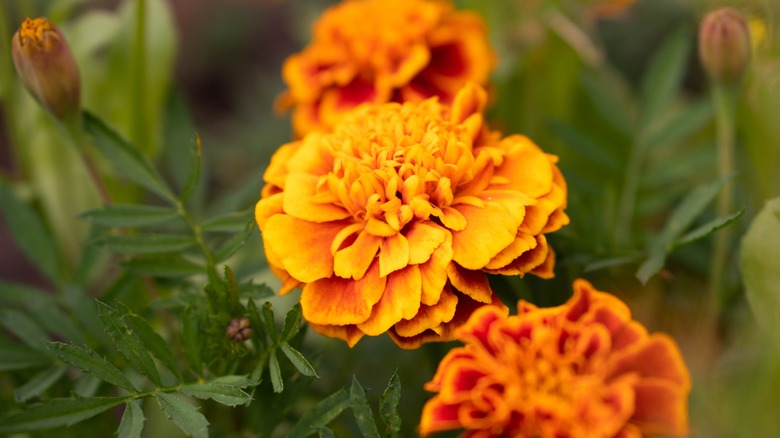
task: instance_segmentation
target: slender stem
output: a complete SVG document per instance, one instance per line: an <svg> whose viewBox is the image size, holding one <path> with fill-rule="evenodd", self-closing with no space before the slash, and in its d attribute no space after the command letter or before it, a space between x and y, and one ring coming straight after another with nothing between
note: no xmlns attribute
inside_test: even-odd
<svg viewBox="0 0 780 438"><path fill-rule="evenodd" d="M578 25L573 22L557 8L552 8L547 15L547 23L550 29L554 31L557 35L572 47L579 55L583 62L592 67L596 67L602 64L604 57L603 53L594 42Z"/></svg>
<svg viewBox="0 0 780 438"><path fill-rule="evenodd" d="M135 26L135 36L133 50L133 78L134 92L132 98L133 121L132 128L133 143L146 152L149 146L147 142L144 118L145 113L144 106L146 95L146 42L145 38L146 22L146 0L137 0L137 6Z"/></svg>
<svg viewBox="0 0 780 438"><path fill-rule="evenodd" d="M623 180L622 189L617 207L614 240L616 247L622 248L628 245L631 233L631 226L633 219L641 172L644 153L644 148L642 144L642 134L638 138L633 141L630 147L629 158L625 171Z"/></svg>
<svg viewBox="0 0 780 438"><path fill-rule="evenodd" d="M735 111L735 89L726 85L716 85L713 91L713 97L716 108L716 132L718 175L722 178L729 176L734 172ZM710 268L709 289L709 311L716 317L720 309L721 293L723 288L724 274L728 260L729 248L731 241L731 228L727 227L716 233ZM717 202L717 216L727 216L733 209L734 188L732 182L726 182L719 195Z"/></svg>
<svg viewBox="0 0 780 438"><path fill-rule="evenodd" d="M92 182L96 188L102 204L111 204L111 197L107 189L104 181L99 172L95 163L87 150L85 140L83 126L81 122L81 116L80 112L77 116L70 117L65 120L56 120L57 125L64 129L68 140L74 147L77 153L81 158L84 166L88 173Z"/></svg>
<svg viewBox="0 0 780 438"><path fill-rule="evenodd" d="M201 227L193 218L180 201L176 205L177 211L182 219L185 221L192 232L195 238L197 245L201 252L207 264L208 275L217 275L215 259L210 249L206 243Z"/></svg>

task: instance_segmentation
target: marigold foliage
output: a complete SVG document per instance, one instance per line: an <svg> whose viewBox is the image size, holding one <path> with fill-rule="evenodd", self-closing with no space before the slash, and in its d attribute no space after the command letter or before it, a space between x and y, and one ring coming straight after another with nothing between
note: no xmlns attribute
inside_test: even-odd
<svg viewBox="0 0 780 438"><path fill-rule="evenodd" d="M293 123L296 133L301 136L313 130L330 127L347 112L361 103L374 103L418 101L437 95L443 103L451 103L458 89L470 81L485 84L495 63L495 57L489 45L482 18L473 13L453 10L452 6L442 1L412 0L354 0L343 2L328 9L314 25L312 42L302 51L289 57L283 65L283 77L290 90L280 100L280 107L294 107Z"/></svg>
<svg viewBox="0 0 780 438"><path fill-rule="evenodd" d="M440 104L436 97L419 103L364 105L343 119L331 133L314 132L277 150L264 176L267 184L256 207L256 219L263 236L266 256L274 272L284 281L281 294L303 285L301 303L305 319L321 333L355 344L362 336L387 333L402 347L415 348L424 342L453 339L453 329L462 324L477 306L501 303L488 284L486 273L521 275L529 272L545 278L553 276L554 255L544 235L558 229L570 220L563 211L566 204L566 186L554 157L546 154L529 139L519 134L503 138L483 125L484 90L471 83L456 96L452 107Z"/></svg>
<svg viewBox="0 0 780 438"><path fill-rule="evenodd" d="M520 300L518 316L508 316L505 308L484 305L455 334L466 346L451 350L441 362L433 379L426 385L426 389L438 393L424 406L420 427L422 435L444 430L465 429L463 436L570 437L639 437L649 434L680 436L687 434L687 397L690 390L690 376L675 341L664 334L649 334L641 324L632 320L629 308L615 296L595 290L585 279L574 282L574 297L559 307L541 309Z"/></svg>

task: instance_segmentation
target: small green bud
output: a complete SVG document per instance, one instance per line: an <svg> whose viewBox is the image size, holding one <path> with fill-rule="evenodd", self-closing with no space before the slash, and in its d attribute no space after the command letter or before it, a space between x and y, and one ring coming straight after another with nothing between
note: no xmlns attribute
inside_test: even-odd
<svg viewBox="0 0 780 438"><path fill-rule="evenodd" d="M66 40L60 31L46 18L31 19L27 18L14 35L12 41L12 55L17 72L22 82L30 93L46 108L57 117L61 118L78 113L80 109L80 81L78 69Z"/></svg>
<svg viewBox="0 0 780 438"><path fill-rule="evenodd" d="M750 32L745 18L737 11L731 8L726 7L712 11L705 16L700 25L699 34L699 55L704 69L713 81L722 84L730 84L739 81L742 77L748 65L751 54Z"/></svg>

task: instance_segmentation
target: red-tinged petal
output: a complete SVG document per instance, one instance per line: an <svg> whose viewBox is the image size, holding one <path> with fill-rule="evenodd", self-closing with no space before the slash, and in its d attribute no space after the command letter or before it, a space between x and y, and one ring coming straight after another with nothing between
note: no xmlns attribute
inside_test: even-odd
<svg viewBox="0 0 780 438"><path fill-rule="evenodd" d="M485 271L492 274L513 275L524 275L525 273L532 272L536 275L545 278L551 278L554 265L554 256L551 249L548 245L544 235L538 235L536 238L537 243L535 247L523 253L510 263L503 267L498 269L485 269ZM540 268L538 272L536 268ZM549 273L549 276L544 275Z"/></svg>
<svg viewBox="0 0 780 438"><path fill-rule="evenodd" d="M555 254L554 250L550 247L548 247L546 257L542 263L528 272L540 278L546 279L550 279L554 277ZM546 239L545 242L546 245Z"/></svg>
<svg viewBox="0 0 780 438"><path fill-rule="evenodd" d="M283 207L285 212L293 217L317 223L334 221L348 218L352 215L344 208L340 206L332 204L323 204L311 202L311 198L315 195L318 176L300 173L288 174L287 183L284 193Z"/></svg>
<svg viewBox="0 0 780 438"><path fill-rule="evenodd" d="M330 252L330 246L333 239L340 230L349 225L347 221L341 221L318 224L294 218L287 215L279 214L271 217L267 220L263 236L264 241L278 258L282 265L293 277L302 282L309 282L330 276L333 272L333 258Z"/></svg>
<svg viewBox="0 0 780 438"><path fill-rule="evenodd" d="M670 436L687 436L689 432L688 425L687 396L688 390L675 383L665 380L648 378L640 380L635 386L636 402L635 411L631 421L644 432L650 434L660 434Z"/></svg>
<svg viewBox="0 0 780 438"><path fill-rule="evenodd" d="M553 185L550 192L546 195L537 199L537 201L534 205L527 207L525 214L525 218L521 227L521 231L534 235L541 233L550 223L550 217L564 206L566 201L566 192L556 185ZM561 226L568 223L568 216L564 215L556 218L556 220L561 221ZM549 228L555 228L552 224Z"/></svg>
<svg viewBox="0 0 780 438"><path fill-rule="evenodd" d="M437 333L430 329L411 337L404 337L397 334L392 327L387 333L393 342L400 348L406 350L414 350L419 348L424 344L434 342L444 342L453 340L453 338L444 338Z"/></svg>
<svg viewBox="0 0 780 438"><path fill-rule="evenodd" d="M485 267L488 269L500 269L506 266L526 252L536 247L537 245L537 239L531 236L520 233L519 232L514 242L507 247L494 257Z"/></svg>
<svg viewBox="0 0 780 438"><path fill-rule="evenodd" d="M637 373L642 377L650 377L668 380L678 385L687 391L690 387L690 376L681 354L674 340L665 334L656 333L652 335L644 342L632 348L626 348L614 356L607 373L608 377L620 375L624 373Z"/></svg>
<svg viewBox="0 0 780 438"><path fill-rule="evenodd" d="M439 301L433 305L421 305L417 313L413 318L406 320L402 320L395 324L395 331L398 336L410 338L419 335L425 331L439 326L443 323L449 322L455 314L458 301L458 297L447 288L442 292Z"/></svg>
<svg viewBox="0 0 780 438"><path fill-rule="evenodd" d="M408 229L404 234L408 241L410 250L409 259L409 264L421 264L427 262L436 249L447 240L448 235L448 231L431 222L415 222L409 225Z"/></svg>
<svg viewBox="0 0 780 438"><path fill-rule="evenodd" d="M451 237L447 235L447 238L433 253L429 260L423 264L419 265L422 277L422 290L421 303L424 305L433 305L438 302L448 280L448 267L452 260L452 254Z"/></svg>
<svg viewBox="0 0 780 438"><path fill-rule="evenodd" d="M487 277L483 272L470 270L463 268L456 263L452 263L448 265L447 273L451 283L454 288L470 297L474 300L483 303L491 303L493 293L489 283Z"/></svg>
<svg viewBox="0 0 780 438"><path fill-rule="evenodd" d="M643 438L643 435L640 429L636 426L632 424L628 424L613 438Z"/></svg>
<svg viewBox="0 0 780 438"><path fill-rule="evenodd" d="M351 245L336 252L333 260L334 272L337 276L342 278L360 280L374 261L376 255L383 240L382 238L362 231Z"/></svg>
<svg viewBox="0 0 780 438"><path fill-rule="evenodd" d="M613 350L618 351L638 345L640 342L648 337L647 329L643 326L635 321L631 321L625 325L613 335Z"/></svg>
<svg viewBox="0 0 780 438"><path fill-rule="evenodd" d="M341 326L361 323L367 320L371 315L372 308L380 299L385 290L386 280L378 275L378 262L374 262L362 280L355 280L332 277L319 280L307 284L304 288L300 300L304 318L310 323L325 325L337 325Z"/></svg>
<svg viewBox="0 0 780 438"><path fill-rule="evenodd" d="M410 81L419 71L423 69L430 60L430 50L426 44L416 44L405 53L402 61L397 63L391 71L388 80L393 87L399 87L404 85Z"/></svg>
<svg viewBox="0 0 780 438"><path fill-rule="evenodd" d="M443 403L438 396L435 396L427 402L423 409L419 430L421 436L426 436L433 433L448 430L461 428L458 418L458 405L451 405Z"/></svg>
<svg viewBox="0 0 780 438"><path fill-rule="evenodd" d="M441 377L441 389L439 394L443 402L452 404L459 403L469 400L472 396L472 391L482 377L487 376L486 371L482 364L477 361L476 358L463 358L459 360L452 360L447 368L443 370Z"/></svg>
<svg viewBox="0 0 780 438"><path fill-rule="evenodd" d="M261 232L264 228L267 221L273 215L282 213L283 193L278 193L266 198L262 199L255 205L255 219Z"/></svg>
<svg viewBox="0 0 780 438"><path fill-rule="evenodd" d="M420 300L422 285L421 275L418 266L412 265L400 271L394 272L387 277L387 283L383 294L378 303L374 305L370 317L364 322L357 325L367 335L376 336L381 334L403 319L412 319L417 313L420 308Z"/></svg>
<svg viewBox="0 0 780 438"><path fill-rule="evenodd" d="M407 266L409 261L409 242L402 234L398 233L383 240L380 246L379 253L380 276L384 277L391 273L399 270Z"/></svg>
<svg viewBox="0 0 780 438"><path fill-rule="evenodd" d="M513 242L519 225L505 207L498 203L486 202L484 209L465 204L458 205L457 209L466 217L467 225L465 229L453 232L453 248L454 252L453 259L463 267L475 270L483 269L490 261L494 257Z"/></svg>
<svg viewBox="0 0 780 438"><path fill-rule="evenodd" d="M354 346L365 334L354 325L346 325L342 326L336 325L322 325L309 322L307 323L317 332L325 336L343 340L347 343L350 348Z"/></svg>
<svg viewBox="0 0 780 438"><path fill-rule="evenodd" d="M466 343L477 343L487 350L492 350L488 338L491 327L495 322L506 318L509 310L505 307L501 307L489 305L485 305L475 311L471 316L466 323L461 326L456 332L457 337Z"/></svg>

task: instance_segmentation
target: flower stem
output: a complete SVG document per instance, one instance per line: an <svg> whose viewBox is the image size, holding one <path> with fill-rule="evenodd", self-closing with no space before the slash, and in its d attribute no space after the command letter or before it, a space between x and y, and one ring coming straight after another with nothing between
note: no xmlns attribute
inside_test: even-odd
<svg viewBox="0 0 780 438"><path fill-rule="evenodd" d="M734 172L735 108L736 91L734 87L719 84L714 86L713 97L716 109L716 132L718 175L722 178L729 176ZM726 227L715 235L715 239L710 268L709 287L709 310L715 317L720 310L721 292L723 287L724 275L728 259L731 236L730 228ZM732 182L726 182L718 197L717 204L717 215L721 217L729 214L733 209L734 188Z"/></svg>
<svg viewBox="0 0 780 438"><path fill-rule="evenodd" d="M148 151L149 145L147 140L144 116L145 115L144 106L146 95L146 41L145 37L146 25L146 0L136 0L137 6L135 21L135 36L133 46L133 83L134 89L132 105L132 136L133 143L143 151Z"/></svg>

